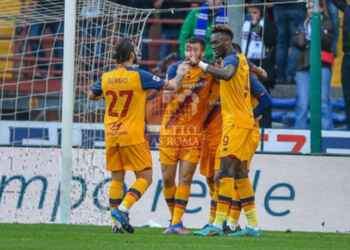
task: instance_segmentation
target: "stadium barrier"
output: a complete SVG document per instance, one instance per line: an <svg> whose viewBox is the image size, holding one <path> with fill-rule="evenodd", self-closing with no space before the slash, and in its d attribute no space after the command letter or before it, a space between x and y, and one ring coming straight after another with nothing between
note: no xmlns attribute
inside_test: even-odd
<svg viewBox="0 0 350 250"><path fill-rule="evenodd" d="M251 174L256 194L257 206L261 227L266 230L319 231L325 231L329 232L350 230L350 215L348 211L350 201L347 197L350 191L349 176L350 157L257 154L254 159ZM12 147L2 147L0 153L1 170L0 177L0 223L54 223L59 222L59 196L60 148ZM104 149L74 149L73 187L72 198L73 202L72 223L105 225L109 223L109 219L107 190L110 180L108 173L104 169ZM157 223L163 226L168 225L169 213L163 198L158 151L152 151L154 166L154 174L153 183L142 200L132 208L132 224L139 226ZM204 225L207 220L209 201L209 194L203 177L199 175L197 170L194 178L191 195L184 221L186 226L195 228ZM127 185L134 178L127 174Z"/></svg>
<svg viewBox="0 0 350 250"><path fill-rule="evenodd" d="M18 121L0 121L0 146L23 146L27 147L36 146L59 147L61 144L61 124L56 122L40 122ZM311 152L310 147L310 132L306 130L270 129L264 129L264 133L261 142L256 152L283 153L309 154ZM95 123L74 123L73 128L73 146L84 148L104 148L104 139L103 124ZM350 155L350 131L322 131L322 152L329 154L343 154ZM159 127L155 126L151 126L149 137L150 145L153 150L157 150L159 143Z"/></svg>

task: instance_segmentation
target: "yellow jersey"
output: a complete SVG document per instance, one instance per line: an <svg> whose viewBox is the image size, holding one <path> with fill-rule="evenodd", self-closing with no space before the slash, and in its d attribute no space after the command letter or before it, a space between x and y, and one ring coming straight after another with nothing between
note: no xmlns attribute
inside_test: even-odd
<svg viewBox="0 0 350 250"><path fill-rule="evenodd" d="M220 93L221 111L223 123L223 132L228 129L234 126L237 127L250 129L254 127L254 121L252 105L251 100L250 85L249 74L249 66L246 57L242 54L237 54L233 52L227 56L224 60L224 66L232 65L236 68L236 72L230 80L220 80Z"/></svg>
<svg viewBox="0 0 350 250"><path fill-rule="evenodd" d="M112 70L103 74L102 77L100 89L96 86L92 89L95 94L103 95L105 102L105 112L104 119L105 139L106 147L111 146L126 146L138 144L145 142L145 117L146 95L146 90L153 88L158 89L162 87L164 83L160 78L146 71L133 67L127 67L119 66Z"/></svg>

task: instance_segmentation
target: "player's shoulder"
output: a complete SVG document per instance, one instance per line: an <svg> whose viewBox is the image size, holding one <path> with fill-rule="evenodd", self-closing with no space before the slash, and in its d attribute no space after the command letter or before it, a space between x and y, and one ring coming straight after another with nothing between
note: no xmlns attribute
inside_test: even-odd
<svg viewBox="0 0 350 250"><path fill-rule="evenodd" d="M234 65L235 66L239 65L240 59L239 55L235 52L231 52L231 53L227 55L224 59L224 66L226 66L230 64Z"/></svg>
<svg viewBox="0 0 350 250"><path fill-rule="evenodd" d="M117 66L118 65L113 64L111 65L105 66L102 70L102 72L104 72L102 75L102 79L104 76L108 76L112 74L114 74L112 73L116 70Z"/></svg>

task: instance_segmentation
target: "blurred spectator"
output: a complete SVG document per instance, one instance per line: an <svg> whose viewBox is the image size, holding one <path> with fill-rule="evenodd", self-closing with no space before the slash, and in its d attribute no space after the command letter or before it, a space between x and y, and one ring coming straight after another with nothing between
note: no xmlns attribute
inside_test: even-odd
<svg viewBox="0 0 350 250"><path fill-rule="evenodd" d="M295 77L297 92L296 115L295 128L300 129L307 129L307 124L308 116L310 89L310 50L311 28L311 20L313 4L310 0L308 3L307 16L303 24L298 29L293 39L293 44L300 52L298 55L296 76ZM322 125L322 129L328 130L333 128L330 95L331 73L331 67L334 60L334 56L332 50L332 41L333 31L332 24L329 18L322 12L321 18L322 22L321 27L322 69L321 96Z"/></svg>
<svg viewBox="0 0 350 250"><path fill-rule="evenodd" d="M164 23L162 23L161 31L161 37L162 39L173 40L178 40L179 34L179 25L170 24ZM175 9L187 7L184 3L184 2L176 0L163 0L163 2L160 8L169 10L170 9ZM166 12L161 14L160 17L162 19L177 19L177 20L181 19L185 19L186 15L186 12L182 11L176 11L172 12ZM162 59L168 55L173 52L178 51L178 47L169 44L165 44L161 46L160 51L160 58Z"/></svg>
<svg viewBox="0 0 350 250"><path fill-rule="evenodd" d="M274 69L275 62L274 58L273 53L276 42L275 35L276 30L275 29L274 23L269 20L268 17L264 17L262 7L258 6L250 6L246 9L250 18L244 22L242 30L242 37L241 44L242 52L246 55L250 62L254 63L256 66L260 66L265 69L268 75L268 79L264 79L263 83L268 90L268 91L273 87L274 83L275 70ZM262 126L265 127L271 127L271 109L269 109L264 115ZM253 4L262 2L255 0L249 3Z"/></svg>
<svg viewBox="0 0 350 250"><path fill-rule="evenodd" d="M289 3L287 4L278 4L273 7L274 19L277 29L276 61L276 83L281 83L290 82L294 76L295 66L296 50L292 50L288 51L291 44L291 40L293 35L297 29L302 23L305 18L305 3ZM279 3L288 1L290 0L271 0L271 2L279 2Z"/></svg>
<svg viewBox="0 0 350 250"><path fill-rule="evenodd" d="M64 0L35 0L35 8L33 11L33 16L32 23L29 29L29 33L31 37L35 37L39 38L31 41L31 47L33 56L46 57L51 55L45 55L43 45L44 40L39 39L40 35L41 36L49 29L50 32L55 35L59 34L63 34L64 25L62 21L54 21L50 22L41 18L46 16L49 21L49 17L54 20L54 18L61 17L63 18L64 14ZM63 57L63 37L54 36L54 45L53 43L54 51L53 56L58 57ZM60 63L55 65L57 69L62 69L62 64ZM41 64L48 64L46 63L38 63Z"/></svg>
<svg viewBox="0 0 350 250"><path fill-rule="evenodd" d="M87 57L102 55L104 49L103 46L102 39L103 35L102 22L98 20L102 13L103 2L100 0L95 1L89 1L83 4L80 14L81 17L85 17L81 21L80 26L81 24L81 33L80 35L83 39L83 43L85 46L80 47L83 51L80 52L80 55ZM94 22L91 21L92 17L96 21Z"/></svg>
<svg viewBox="0 0 350 250"><path fill-rule="evenodd" d="M333 0L334 4L342 11L344 12L343 27L343 49L344 55L342 65L342 85L345 104L346 118L346 124L348 129L350 130L350 0L340 0Z"/></svg>
<svg viewBox="0 0 350 250"><path fill-rule="evenodd" d="M216 24L220 24L227 23L228 19L226 15L225 10L223 4L223 0L208 0L202 4L200 9L194 9L188 14L182 27L180 33L179 41L180 45L180 58L184 58L185 50L185 44L188 39L194 36L199 37L204 39L206 43L205 55L205 59L212 60L213 56L213 52L209 42L212 28ZM212 8L214 7L218 7L221 6L220 8Z"/></svg>
<svg viewBox="0 0 350 250"><path fill-rule="evenodd" d="M335 5L332 0L323 0L323 5L325 10L325 14L329 17L332 23L333 28L333 30L332 49L335 56L336 56L337 52L337 46L339 35L339 16L337 7Z"/></svg>

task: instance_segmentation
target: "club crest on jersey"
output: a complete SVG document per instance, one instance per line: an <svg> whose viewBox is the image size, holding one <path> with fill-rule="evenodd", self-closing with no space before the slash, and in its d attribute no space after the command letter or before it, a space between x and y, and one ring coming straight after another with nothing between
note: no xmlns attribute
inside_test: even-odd
<svg viewBox="0 0 350 250"><path fill-rule="evenodd" d="M120 122L116 122L111 124L108 126L108 135L113 136L117 136L125 134L126 134L128 133L124 130L121 130L122 123Z"/></svg>

